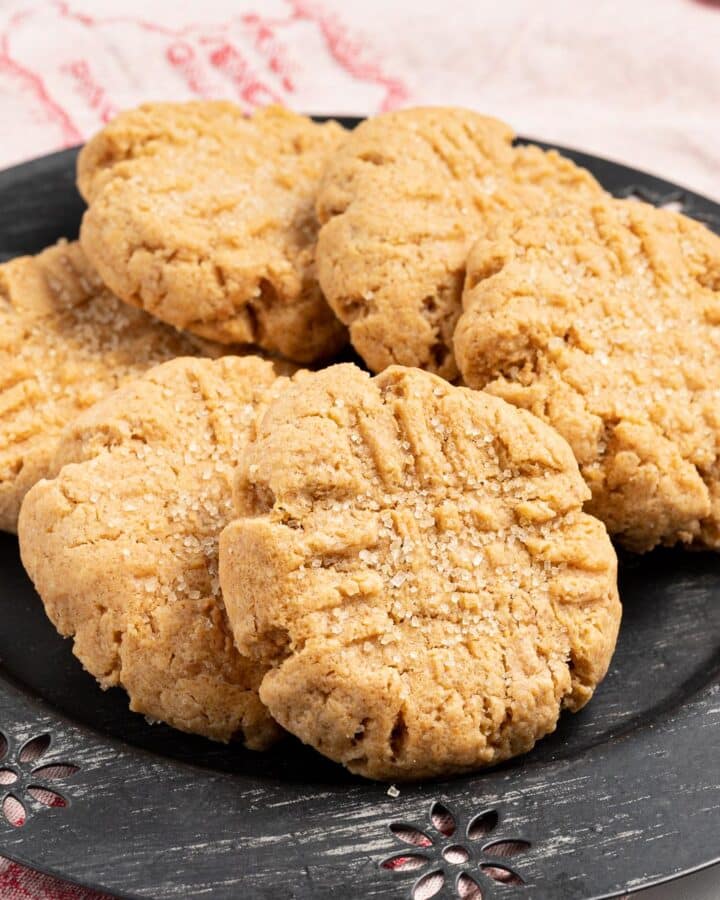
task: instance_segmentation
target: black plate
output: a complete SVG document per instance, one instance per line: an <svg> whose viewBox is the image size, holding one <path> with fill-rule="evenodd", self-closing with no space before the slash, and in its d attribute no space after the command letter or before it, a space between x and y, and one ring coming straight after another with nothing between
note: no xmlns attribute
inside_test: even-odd
<svg viewBox="0 0 720 900"><path fill-rule="evenodd" d="M444 885L437 898L472 896L468 875L480 886L483 898L562 900L613 897L708 865L720 859L720 565L715 555L661 551L641 558L622 557L620 574L625 619L612 668L592 703L578 715L562 717L559 729L529 755L473 777L403 787L395 798L385 786L356 779L291 739L265 755L186 736L131 714L121 691L102 693L51 627L20 564L16 539L0 534L0 730L8 740L5 756L0 761L0 853L30 866L127 897L300 898L426 898L444 871ZM37 251L60 236L75 237L83 206L74 188L75 151L64 151L0 173L0 259ZM675 202L720 233L720 206L681 188L623 166L566 150L617 195L635 194L656 203ZM67 805L45 807L27 790L48 774L32 772L54 761L73 765L78 771L51 783ZM1 814L3 799L11 793L26 806L24 826L12 827ZM51 743L41 758L31 763L24 743L47 734ZM422 868L408 868L412 854L428 857ZM407 860L397 869L382 864L398 854ZM408 845L409 825L425 834Z"/></svg>

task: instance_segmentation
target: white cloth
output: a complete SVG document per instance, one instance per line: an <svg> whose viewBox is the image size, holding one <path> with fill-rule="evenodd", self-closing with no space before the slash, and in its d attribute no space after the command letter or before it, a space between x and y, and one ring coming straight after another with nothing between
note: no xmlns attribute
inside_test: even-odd
<svg viewBox="0 0 720 900"><path fill-rule="evenodd" d="M710 0L477 0L397 0L203 0L203 4L185 4L172 0L69 0L65 2L0 1L0 166L83 140L116 110L147 99L222 96L250 104L278 99L303 112L364 114L407 103L465 104L505 118L521 133L574 146L642 167L720 199L720 8Z"/></svg>

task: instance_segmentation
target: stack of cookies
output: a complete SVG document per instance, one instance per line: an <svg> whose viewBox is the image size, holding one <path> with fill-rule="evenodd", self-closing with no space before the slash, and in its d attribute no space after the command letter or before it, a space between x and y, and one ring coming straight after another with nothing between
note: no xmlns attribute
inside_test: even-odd
<svg viewBox="0 0 720 900"><path fill-rule="evenodd" d="M88 204L79 239L0 266L0 527L19 533L22 558L52 621L102 687L123 686L134 710L180 729L262 750L289 732L352 771L376 779L415 779L468 771L523 753L555 728L561 711L583 708L608 669L621 621L612 538L634 552L676 544L720 548L720 237L681 215L609 196L590 174L555 152L513 144L513 132L501 122L461 109L412 109L368 119L351 132L271 107L248 117L230 103L150 104L121 115L88 143L78 158L78 186ZM349 340L364 365L331 364Z"/></svg>

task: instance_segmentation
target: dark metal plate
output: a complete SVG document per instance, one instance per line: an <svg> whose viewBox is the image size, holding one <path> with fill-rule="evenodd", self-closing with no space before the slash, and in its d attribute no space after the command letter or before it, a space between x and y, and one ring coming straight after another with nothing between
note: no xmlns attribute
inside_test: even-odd
<svg viewBox="0 0 720 900"><path fill-rule="evenodd" d="M7 740L0 743L0 853L31 866L127 897L298 898L425 898L444 879L436 898L470 897L475 882L484 899L574 900L609 897L669 879L720 860L720 561L715 555L664 551L621 559L621 590L625 613L618 649L608 676L590 706L576 716L563 716L558 731L525 757L473 777L400 788L399 797L388 796L387 786L356 779L290 738L267 755L217 745L148 723L129 711L122 691L101 692L52 628L20 564L16 539L0 534L0 730ZM0 259L37 251L60 236L75 237L83 207L74 187L75 151L64 151L0 173ZM720 206L679 187L614 163L566 150L617 195L635 194L656 203L676 202L720 233ZM27 790L50 776L42 768L58 761L79 769L49 783L67 805L46 807ZM24 803L25 824L14 828L1 813L9 794ZM24 742L45 734L52 739L43 756L31 762Z"/></svg>

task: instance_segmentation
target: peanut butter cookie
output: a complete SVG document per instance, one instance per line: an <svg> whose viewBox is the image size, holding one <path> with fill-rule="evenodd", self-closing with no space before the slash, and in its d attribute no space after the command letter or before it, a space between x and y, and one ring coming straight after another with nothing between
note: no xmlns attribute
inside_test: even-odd
<svg viewBox="0 0 720 900"><path fill-rule="evenodd" d="M19 507L26 492L37 480L48 475L60 432L75 416L123 383L161 362L179 355L206 355L218 349L186 337L143 312L129 307L107 291L77 243L62 242L36 255L18 258L0 266L0 530L15 531Z"/></svg>
<svg viewBox="0 0 720 900"><path fill-rule="evenodd" d="M104 687L120 685L129 693L131 709L184 730L222 741L241 736L252 749L262 749L277 737L279 730L256 694L265 666L236 652L219 587L217 545L220 529L232 518L231 482L235 461L252 429L258 407L285 382L273 364L257 357L227 357L217 360L178 359L159 366L86 411L68 428L56 456L57 478L40 481L27 495L18 523L22 560L44 603L48 615L61 634L74 638L74 653Z"/></svg>
<svg viewBox="0 0 720 900"><path fill-rule="evenodd" d="M337 123L319 124L275 106L246 117L240 108L225 102L148 104L122 114L89 142L79 157L78 184L90 205L82 222L81 243L105 282L126 302L144 308L163 321L213 340L228 343L250 343L299 361L308 362L334 354L346 340L345 331L325 302L315 278L316 219L313 205L322 169L346 133Z"/></svg>
<svg viewBox="0 0 720 900"><path fill-rule="evenodd" d="M220 577L239 651L270 667L261 684L260 695L279 724L357 774L380 779L411 779L472 770L529 750L538 739L554 730L561 708L579 709L588 701L610 663L620 619L615 556L603 524L581 510L588 493L567 442L539 419L487 394L453 386L426 372L394 366L373 379L350 364L300 376L269 408L241 459L234 491L238 517L220 536Z"/></svg>
<svg viewBox="0 0 720 900"><path fill-rule="evenodd" d="M603 520L620 542L632 550L645 551L660 543L692 542L720 549L720 238L687 217L638 202L607 199L582 206L561 207L534 217L501 218L475 246L469 258L463 313L454 336L457 358L465 381L529 410L554 426L570 443L593 497L586 509Z"/></svg>
<svg viewBox="0 0 720 900"><path fill-rule="evenodd" d="M590 174L555 152L545 152L534 146L512 148L512 130L501 122L467 110L448 108L420 108L385 114L361 123L329 162L318 196L317 211L322 226L318 244L318 273L322 289L339 318L349 326L352 343L371 370L377 372L394 363L422 367L452 380L458 375L452 351L452 334L461 309L461 294L467 253L488 211L526 209L554 202L560 195L592 196L603 192Z"/></svg>

